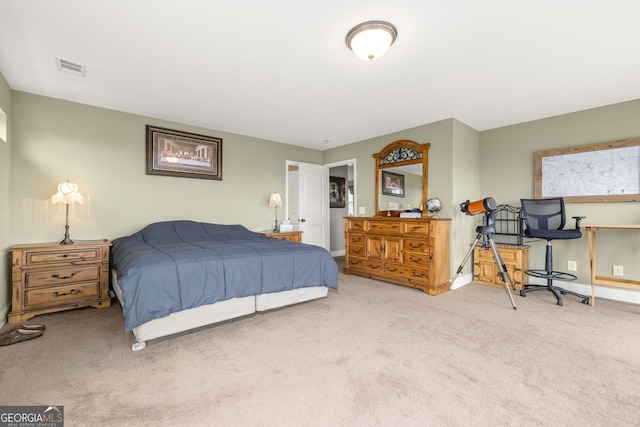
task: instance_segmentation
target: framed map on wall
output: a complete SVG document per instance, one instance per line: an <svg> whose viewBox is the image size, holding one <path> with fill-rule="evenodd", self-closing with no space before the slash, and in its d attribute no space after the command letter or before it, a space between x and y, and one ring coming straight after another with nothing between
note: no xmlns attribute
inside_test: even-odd
<svg viewBox="0 0 640 427"><path fill-rule="evenodd" d="M536 198L553 197L563 197L566 202L609 202L640 201L640 138L542 151L534 153L534 194Z"/></svg>

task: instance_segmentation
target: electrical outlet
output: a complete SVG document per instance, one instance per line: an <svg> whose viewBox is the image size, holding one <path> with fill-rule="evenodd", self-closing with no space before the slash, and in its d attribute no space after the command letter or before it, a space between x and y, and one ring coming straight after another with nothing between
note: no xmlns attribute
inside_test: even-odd
<svg viewBox="0 0 640 427"><path fill-rule="evenodd" d="M365 214L366 210L365 211L365 207L361 206L360 208L359 206L359 214L361 215Z"/></svg>
<svg viewBox="0 0 640 427"><path fill-rule="evenodd" d="M619 277L623 277L624 273L623 266L619 265L613 265L613 276Z"/></svg>
<svg viewBox="0 0 640 427"><path fill-rule="evenodd" d="M569 260L567 269L570 271L577 271L577 262L572 260Z"/></svg>

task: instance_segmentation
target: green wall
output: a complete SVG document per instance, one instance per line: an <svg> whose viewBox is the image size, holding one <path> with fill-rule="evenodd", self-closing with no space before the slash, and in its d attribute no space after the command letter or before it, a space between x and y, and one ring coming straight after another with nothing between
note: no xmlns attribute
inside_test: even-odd
<svg viewBox="0 0 640 427"><path fill-rule="evenodd" d="M492 196L500 203L520 205L520 198L532 198L534 189L533 155L537 151L640 137L640 100L626 102L514 125L486 131L480 133L480 182L481 193ZM640 233L601 231L597 238L597 273L610 276L613 264L624 265L625 278L640 279L640 264L638 258L640 243ZM604 203L567 203L568 226L575 224L570 216L586 216L582 224L640 224L640 205L633 202ZM554 241L554 268L566 272L568 259L578 262L577 283L590 284L589 254L586 232L580 240ZM530 268L542 268L544 264L544 244L537 242L531 244L530 257ZM614 298L615 288L602 289L601 295ZM633 301L640 303L640 292L635 292ZM581 291L590 290L582 287Z"/></svg>
<svg viewBox="0 0 640 427"><path fill-rule="evenodd" d="M13 92L13 121L14 133L11 182L20 183L19 190L11 194L12 212L10 242L21 243L61 240L64 233L64 207L51 204L50 198L57 188L57 184L67 179L78 184L86 203L73 206L70 212L70 233L72 239L114 238L129 234L154 221L184 219L231 224L241 223L253 230L265 230L272 226L273 209L268 207L269 195L275 190L285 195L285 161L290 160L319 164L322 160L322 152L229 133L180 124L19 92ZM145 128L147 124L223 138L222 181L146 175L145 156L146 149Z"/></svg>
<svg viewBox="0 0 640 427"><path fill-rule="evenodd" d="M0 257L0 325L1 326L9 310L10 296L10 285L9 257L6 251L13 244L10 235L11 225L10 208L11 204L10 193L11 152L12 144L10 118L12 115L12 92L2 74L0 74L0 108L7 116L7 141L0 140L0 249L2 253Z"/></svg>

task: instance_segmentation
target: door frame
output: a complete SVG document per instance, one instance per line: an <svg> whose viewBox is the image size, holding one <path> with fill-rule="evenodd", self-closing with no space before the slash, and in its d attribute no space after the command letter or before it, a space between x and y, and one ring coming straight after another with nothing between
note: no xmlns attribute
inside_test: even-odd
<svg viewBox="0 0 640 427"><path fill-rule="evenodd" d="M332 167L347 166L352 166L353 170L354 201L354 216L358 216L357 211L358 207L357 200L357 158L353 158L320 165L330 170ZM285 163L285 218L289 218L289 167L292 165L297 165L301 163L308 163L299 161L286 160ZM344 250L340 251L336 251L332 252L332 256L339 256L344 255ZM329 229L332 227L330 215L328 215ZM329 205L329 199L327 196L324 201ZM330 231L328 235L331 235ZM331 242L329 242L330 247Z"/></svg>
<svg viewBox="0 0 640 427"><path fill-rule="evenodd" d="M358 207L357 200L357 159L355 158L329 163L322 165L330 169L335 167L346 166L351 166L353 170L353 182L354 192L353 194L354 198L353 202L354 206L354 211L353 215L357 217L357 211ZM345 254L344 248L343 250L331 251L331 256L344 256ZM331 237L331 229L335 225L331 223L331 215L329 215L329 227L330 231L329 234ZM329 244L331 248L331 240ZM326 203L329 203L328 199Z"/></svg>

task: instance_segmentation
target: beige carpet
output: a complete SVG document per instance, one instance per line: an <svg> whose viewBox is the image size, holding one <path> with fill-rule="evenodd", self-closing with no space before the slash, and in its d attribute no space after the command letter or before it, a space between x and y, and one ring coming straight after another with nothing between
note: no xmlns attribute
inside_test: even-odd
<svg viewBox="0 0 640 427"><path fill-rule="evenodd" d="M191 425L245 426L640 426L640 306L599 299L594 309L566 296L564 308L554 305L552 295L538 292L523 298L514 295L518 310L514 312L504 289L475 284L432 298L421 291L354 276L340 276L340 289L323 299L149 342L145 351L131 352L132 336L124 332L124 323L119 305L104 309L85 309L35 317L31 322L46 323L47 329L42 337L0 349L0 405L64 405L66 426Z"/></svg>

